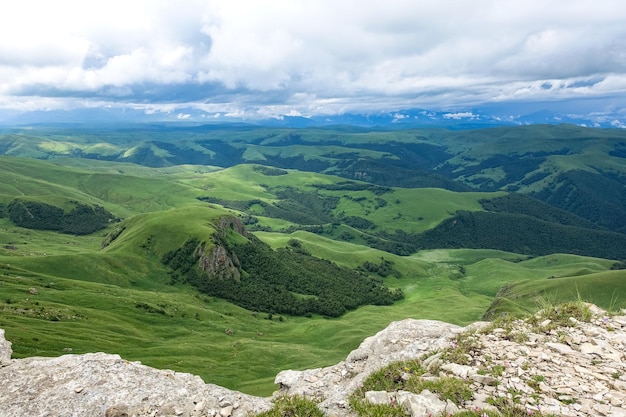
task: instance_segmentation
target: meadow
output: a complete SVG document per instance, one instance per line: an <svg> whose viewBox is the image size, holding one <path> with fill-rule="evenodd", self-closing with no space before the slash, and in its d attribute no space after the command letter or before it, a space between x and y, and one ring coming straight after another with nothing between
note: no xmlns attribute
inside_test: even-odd
<svg viewBox="0 0 626 417"><path fill-rule="evenodd" d="M482 199L507 196L507 190L485 187L462 191L430 187L400 187L331 175L340 171L337 166L318 172L280 166L280 171L261 169L258 163L236 163L229 167L215 163L184 163L150 167L120 160L91 160L84 155L99 153L102 158L123 153L128 161L142 153L127 144L133 140L146 141L145 131L124 138L111 133L106 143L100 135L71 137L53 133L42 146L36 147L22 136L2 137L6 149L28 153L20 156L0 156L0 326L13 343L14 357L45 356L102 351L153 366L198 374L206 381L253 394L268 395L274 390L273 377L281 370L319 367L339 362L365 338L383 329L392 321L408 318L441 320L462 325L501 313L526 314L547 303L582 298L609 309L626 308L626 272L620 259L604 259L575 254L555 253L542 256L485 248L421 249L403 257L367 243L376 238L379 243L398 230L417 235L454 219L457 211L483 212ZM405 298L389 306L364 306L336 318L279 316L260 311L250 311L202 293L183 283L172 284L170 272L161 260L166 253L180 247L189 237L210 241L220 217L233 215L255 220L248 225L257 237L275 249L288 246L295 238L309 254L351 269L388 260L396 273L380 278L389 288L401 288ZM250 161L296 160L305 153L310 160L340 160L346 144L372 147L354 151L361 158L393 159L375 146L382 133L362 132L348 138L329 131L315 152L301 145L321 139L318 133L303 130L298 137L242 129L230 131L232 144ZM6 215L7 206L16 199L28 199L66 208L75 202L102 206L121 220L85 237L16 227ZM161 140L207 156L213 155L205 134L162 133ZM467 155L478 158L481 147L476 145L493 139L484 132L467 133ZM436 135L432 132L397 132L384 134L397 145ZM557 152L564 144L545 131L533 130L538 137L548 138L538 152ZM507 150L522 153L517 131L500 132ZM330 219L326 224L304 224L293 220L305 216ZM466 178L499 178L485 166ZM569 158L567 164L581 168L583 159ZM540 164L557 163L560 156L553 154ZM52 151L57 153L46 161L33 159ZM157 156L167 158L165 150L153 146ZM441 138L461 146L458 137ZM289 212L288 219L275 214Z"/></svg>

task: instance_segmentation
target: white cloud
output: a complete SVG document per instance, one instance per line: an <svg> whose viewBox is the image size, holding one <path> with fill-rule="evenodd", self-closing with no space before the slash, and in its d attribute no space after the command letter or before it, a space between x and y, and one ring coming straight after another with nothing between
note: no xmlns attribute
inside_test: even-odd
<svg viewBox="0 0 626 417"><path fill-rule="evenodd" d="M467 119L474 120L478 118L479 117L471 112L458 112L456 113L447 113L443 114L443 117L447 119L455 119L453 120Z"/></svg>
<svg viewBox="0 0 626 417"><path fill-rule="evenodd" d="M148 94L155 105L177 103L207 108L224 115L325 114L352 111L396 110L410 107L435 108L458 108L486 102L519 100L565 100L578 97L618 96L626 94L626 8L621 0L571 0L563 7L557 2L534 0L477 0L473 2L405 0L370 1L342 0L295 1L291 0L182 0L177 2L144 0L122 1L26 0L10 3L0 15L0 108L20 108L61 106L81 105L85 102L142 102Z"/></svg>

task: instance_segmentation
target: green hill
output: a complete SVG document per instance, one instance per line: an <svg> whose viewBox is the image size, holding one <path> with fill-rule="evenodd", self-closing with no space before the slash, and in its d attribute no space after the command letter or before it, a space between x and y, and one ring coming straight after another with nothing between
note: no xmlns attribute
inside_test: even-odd
<svg viewBox="0 0 626 417"><path fill-rule="evenodd" d="M107 351L154 366L196 373L209 382L258 394L271 394L273 377L280 369L312 368L332 364L391 321L408 317L436 319L465 324L496 313L530 311L543 303L581 297L607 308L626 307L623 270L624 248L622 212L624 133L570 126L540 126L473 131L418 130L394 131L354 131L344 130L143 126L139 128L98 130L61 128L44 131L15 132L0 137L0 150L10 156L0 156L0 326L15 343L17 357ZM11 202L53 206L62 218L76 207L100 207L115 220L85 235L21 227L10 219ZM230 260L231 280L211 280L199 265L219 246ZM234 220L247 224L245 232Z"/></svg>
<svg viewBox="0 0 626 417"><path fill-rule="evenodd" d="M618 129L593 129L570 125L541 125L454 131L439 129L375 130L371 131L327 128L311 129L272 128L251 126L219 126L138 125L115 128L62 127L19 130L0 135L0 154L30 158L51 159L68 156L119 162L129 162L151 167L163 167L190 164L226 167L253 163L285 169L331 174L384 186L415 188L442 188L454 191L515 191L533 196L553 206L563 209L616 232L624 233L624 193L626 133Z"/></svg>

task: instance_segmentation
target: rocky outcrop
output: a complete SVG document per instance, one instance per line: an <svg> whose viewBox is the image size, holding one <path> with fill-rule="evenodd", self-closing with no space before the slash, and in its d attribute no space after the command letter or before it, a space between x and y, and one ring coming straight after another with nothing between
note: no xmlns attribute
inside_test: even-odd
<svg viewBox="0 0 626 417"><path fill-rule="evenodd" d="M5 339L4 333L5 333L3 329L0 329L0 366L8 365L11 361L12 350L11 347L11 342Z"/></svg>
<svg viewBox="0 0 626 417"><path fill-rule="evenodd" d="M594 306L590 306L594 315L589 323L570 318L571 326L550 328L550 319L535 325L526 320L516 320L508 329L498 328L484 334L479 333L474 336L477 349L473 351L466 367L450 363L443 367L444 371L471 380L474 397L467 407L483 407L485 398L505 398L526 409L529 415L538 412L563 416L599 416L626 417L626 315L610 315ZM480 371L498 369L497 375L484 375Z"/></svg>
<svg viewBox="0 0 626 417"><path fill-rule="evenodd" d="M229 229L230 229L239 234L245 237L250 237L243 223L239 217L233 216L222 216L219 220L216 226L219 231L223 234Z"/></svg>
<svg viewBox="0 0 626 417"><path fill-rule="evenodd" d="M428 391L419 393L370 391L365 394L366 400L373 404L394 403L403 405L410 416L443 415L461 410L492 409L491 401L500 399L521 408L529 415L541 412L545 415L568 416L626 417L626 315L610 315L594 306L590 306L594 316L589 323L570 318L570 326L552 328L549 319L537 325L528 320L515 320L506 328L496 328L484 333L478 330L488 327L488 323L482 322L463 328L436 322L407 320L393 324L372 338L368 339L343 362L328 368L303 371L285 371L278 374L276 380L285 394L298 394L320 399L319 407L330 415L350 415L347 405L349 396L372 372L391 362L409 359L422 359L423 366L434 371L423 378L456 377L467 381L473 393L472 399L458 407L438 398ZM472 345L471 352L464 356L463 364L457 363L436 352L440 347L456 347L455 334L459 334Z"/></svg>
<svg viewBox="0 0 626 417"><path fill-rule="evenodd" d="M448 414L457 410L492 408L487 399L503 399L520 407L529 415L539 412L563 416L626 417L626 315L611 315L591 305L594 315L590 323L570 319L569 327L555 327L547 320L538 324L522 320L511 321L506 328L493 328L487 332L475 331L486 328L487 322L464 327L435 321L409 319L393 323L377 334L367 339L343 361L333 366L303 371L284 370L275 377L280 390L275 395L302 395L319 400L319 407L330 416L354 416L349 407L349 397L375 371L393 362L418 358L431 373L428 378L452 376L465 380L471 386L472 398L461 405L451 403L426 390L419 393L372 391L365 393L366 400L372 403L401 403L411 416ZM34 358L10 360L11 346L0 331L0 417L9 416L164 416L249 416L271 407L270 399L254 397L205 383L197 376L165 370L158 370L108 354L67 355L56 358ZM460 364L440 353L458 344L457 334L471 341L472 348Z"/></svg>
<svg viewBox="0 0 626 417"><path fill-rule="evenodd" d="M218 244L213 246L203 245L198 248L199 265L202 270L207 273L208 277L226 280L230 279L231 280L239 281L241 277L240 269L238 268L239 262L235 254L230 252L224 247Z"/></svg>
<svg viewBox="0 0 626 417"><path fill-rule="evenodd" d="M446 347L456 335L465 328L437 321L407 319L402 321L392 323L385 329L374 336L368 338L355 350L348 355L347 359L331 367L301 371L283 371L276 376L275 383L279 385L281 395L303 395L320 400L319 408L332 415L345 415L349 413L348 398L353 391L357 389L370 374L392 362L416 358L428 352Z"/></svg>
<svg viewBox="0 0 626 417"><path fill-rule="evenodd" d="M266 399L254 397L203 382L201 378L189 374L151 368L136 362L130 362L122 359L117 355L95 353L82 355L66 355L55 358L33 358L14 360L6 366L0 368L0 379L3 383L0 389L0 417L17 416L99 416L114 417L179 416L190 417L194 416L246 417L269 408L271 403Z"/></svg>
<svg viewBox="0 0 626 417"><path fill-rule="evenodd" d="M220 218L216 225L217 233L214 237L214 243L210 245L204 244L199 247L197 253L199 257L199 265L202 270L206 272L209 277L225 280L232 280L239 281L241 276L239 268L240 264L236 255L227 249L224 243L226 234L230 230L244 237L250 237L243 223L238 217L232 216L225 216Z"/></svg>

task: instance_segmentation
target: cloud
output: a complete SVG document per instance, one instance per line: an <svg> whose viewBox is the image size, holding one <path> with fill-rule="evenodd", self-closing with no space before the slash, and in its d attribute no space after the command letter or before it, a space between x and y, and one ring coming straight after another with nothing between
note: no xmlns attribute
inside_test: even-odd
<svg viewBox="0 0 626 417"><path fill-rule="evenodd" d="M456 113L447 113L443 114L443 117L447 119L455 119L453 120L467 119L474 120L478 118L479 117L471 112L458 112Z"/></svg>
<svg viewBox="0 0 626 417"><path fill-rule="evenodd" d="M396 0L364 2L353 0L294 1L290 0L183 0L176 2L134 1L23 0L7 6L0 16L0 26L7 35L0 37L0 108L11 109L65 107L90 105L195 107L226 115L257 117L297 114L305 116L353 111L370 112L399 110L413 107L451 110L450 115L461 114L478 104L514 101L560 101L592 97L611 97L612 103L625 107L626 83L626 9L619 0L572 0L564 4L534 0L477 0L473 2Z"/></svg>

